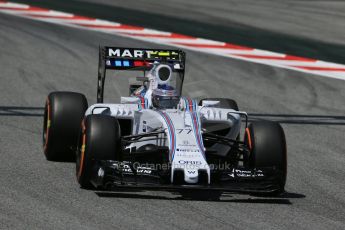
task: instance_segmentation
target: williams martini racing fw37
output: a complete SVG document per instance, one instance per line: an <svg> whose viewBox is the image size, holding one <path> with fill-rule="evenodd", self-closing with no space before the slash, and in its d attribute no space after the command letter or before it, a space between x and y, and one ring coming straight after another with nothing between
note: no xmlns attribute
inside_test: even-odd
<svg viewBox="0 0 345 230"><path fill-rule="evenodd" d="M97 103L89 107L86 98L83 94L72 92L53 92L48 95L45 107L43 134L44 153L48 160L57 161L76 160L76 172L77 180L82 188L91 188L115 190L127 190L132 188L142 190L162 190L178 192L202 190L207 193L211 191L265 194L274 195L284 192L287 172L287 157L284 131L279 124L271 121L254 121L249 124L247 113L239 110L236 101L226 98L205 98L198 102L190 98L181 96L185 70L185 53L180 50L136 49L132 48L100 47L97 89ZM119 79L127 73L136 73L136 84L129 84L129 96L121 97L120 103L104 103L104 93L106 73L120 73Z"/></svg>

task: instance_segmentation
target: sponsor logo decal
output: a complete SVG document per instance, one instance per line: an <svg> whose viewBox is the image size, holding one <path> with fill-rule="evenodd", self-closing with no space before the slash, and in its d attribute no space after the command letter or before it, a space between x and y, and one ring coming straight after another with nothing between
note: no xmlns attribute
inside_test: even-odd
<svg viewBox="0 0 345 230"><path fill-rule="evenodd" d="M185 128L183 129L176 129L177 133L179 134L184 133L189 134L193 131L192 130L191 128Z"/></svg>
<svg viewBox="0 0 345 230"><path fill-rule="evenodd" d="M196 158L200 157L200 156L199 152L198 154L194 154L188 153L188 154L185 152L178 152L174 155L181 158L190 158L188 159L192 158Z"/></svg>
<svg viewBox="0 0 345 230"><path fill-rule="evenodd" d="M246 178L253 177L264 177L264 175L262 171L260 170L246 170L236 169L232 169L232 172L228 174L228 176L233 178L238 177Z"/></svg>
<svg viewBox="0 0 345 230"><path fill-rule="evenodd" d="M186 160L179 160L178 162L179 164L194 165L200 165L203 163L200 161Z"/></svg>
<svg viewBox="0 0 345 230"><path fill-rule="evenodd" d="M167 58L171 60L178 60L179 58L179 53L172 51L160 51L150 50L130 49L112 48L108 48L107 53L108 57L130 58L137 58L142 59L146 58L151 59L159 59L163 57Z"/></svg>
<svg viewBox="0 0 345 230"><path fill-rule="evenodd" d="M196 149L183 149L179 148L178 150L177 148L177 151L182 152L200 152L200 150Z"/></svg>

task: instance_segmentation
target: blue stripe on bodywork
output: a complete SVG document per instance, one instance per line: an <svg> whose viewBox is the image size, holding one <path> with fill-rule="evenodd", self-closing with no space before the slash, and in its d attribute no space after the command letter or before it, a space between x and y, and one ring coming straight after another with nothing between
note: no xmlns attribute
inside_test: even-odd
<svg viewBox="0 0 345 230"><path fill-rule="evenodd" d="M185 103L186 111L196 111L197 107L197 103L196 100L191 99L186 97L183 97L184 103ZM192 106L192 110L190 110L190 106Z"/></svg>
<svg viewBox="0 0 345 230"><path fill-rule="evenodd" d="M191 112L190 115L191 115L193 127L195 136L197 140L197 143L202 154L205 159L205 157L204 147L203 143L201 131L200 126L200 120L198 115L197 112Z"/></svg>
<svg viewBox="0 0 345 230"><path fill-rule="evenodd" d="M174 131L175 129L171 119L167 114L161 111L157 111L163 118L167 125L169 134L169 145L171 159L173 160L174 158L176 147L176 135Z"/></svg>
<svg viewBox="0 0 345 230"><path fill-rule="evenodd" d="M148 100L145 98L141 96L134 96L140 100L138 104L138 108L139 110L146 109L148 106Z"/></svg>

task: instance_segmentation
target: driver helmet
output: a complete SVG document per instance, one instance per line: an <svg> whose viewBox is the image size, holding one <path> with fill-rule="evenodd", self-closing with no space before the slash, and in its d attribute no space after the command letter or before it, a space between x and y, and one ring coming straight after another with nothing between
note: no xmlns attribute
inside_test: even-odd
<svg viewBox="0 0 345 230"><path fill-rule="evenodd" d="M155 77L157 82L157 86L152 92L152 103L153 107L157 108L162 109L176 108L179 102L180 98L180 97L177 91L174 86L172 78L173 78L172 74L172 70L170 66L165 64L158 64L152 72Z"/></svg>

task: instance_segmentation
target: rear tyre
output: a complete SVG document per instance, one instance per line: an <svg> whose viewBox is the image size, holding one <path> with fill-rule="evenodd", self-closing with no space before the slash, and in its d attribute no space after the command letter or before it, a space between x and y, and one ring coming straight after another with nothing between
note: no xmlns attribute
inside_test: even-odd
<svg viewBox="0 0 345 230"><path fill-rule="evenodd" d="M86 98L83 94L71 92L53 92L48 95L45 106L43 129L43 146L46 159L52 161L71 161L75 159L75 151L77 146L81 122L83 118L88 105Z"/></svg>
<svg viewBox="0 0 345 230"><path fill-rule="evenodd" d="M96 161L101 160L119 160L121 151L120 142L120 128L118 120L116 118L109 116L101 115L90 115L85 118L82 124L82 134L80 139L79 146L77 154L76 167L76 171L77 179L82 188L91 188L92 186L90 181L92 178L92 172L95 165Z"/></svg>
<svg viewBox="0 0 345 230"><path fill-rule="evenodd" d="M200 100L199 104L200 106L202 105L202 101L208 100L213 101L219 101L219 106L217 107L221 108L232 109L236 111L239 111L239 108L236 101L231 99L225 98L206 98L201 100Z"/></svg>
<svg viewBox="0 0 345 230"><path fill-rule="evenodd" d="M277 181L278 190L270 195L278 195L284 191L286 181L287 171L287 158L286 141L284 132L282 128L279 123L270 121L258 121L250 124L246 130L245 141L250 150L249 163L250 168L273 167L279 171L281 175Z"/></svg>

